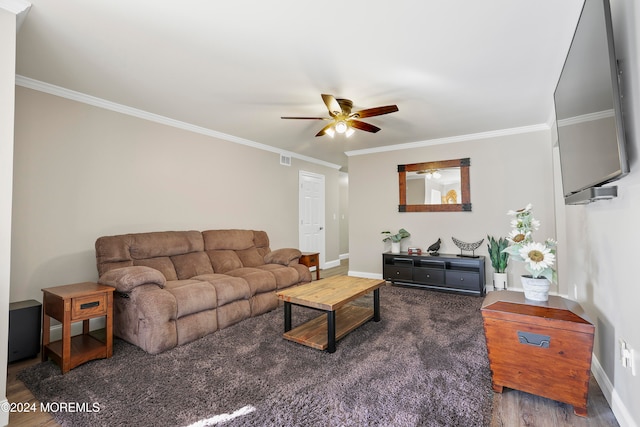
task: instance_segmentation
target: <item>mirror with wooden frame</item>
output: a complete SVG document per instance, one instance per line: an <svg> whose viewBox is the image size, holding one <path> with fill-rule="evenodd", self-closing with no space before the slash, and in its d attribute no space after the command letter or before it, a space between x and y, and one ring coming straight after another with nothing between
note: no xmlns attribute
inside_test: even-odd
<svg viewBox="0 0 640 427"><path fill-rule="evenodd" d="M470 187L469 176L470 158L459 159L398 165L399 187L399 212L448 212L471 211Z"/></svg>

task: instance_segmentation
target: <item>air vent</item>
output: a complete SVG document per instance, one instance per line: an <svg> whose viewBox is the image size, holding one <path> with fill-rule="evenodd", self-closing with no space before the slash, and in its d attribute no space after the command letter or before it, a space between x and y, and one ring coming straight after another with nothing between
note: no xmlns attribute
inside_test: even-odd
<svg viewBox="0 0 640 427"><path fill-rule="evenodd" d="M291 156L286 156L288 155L281 154L280 157L280 164L283 165L287 166L291 166Z"/></svg>

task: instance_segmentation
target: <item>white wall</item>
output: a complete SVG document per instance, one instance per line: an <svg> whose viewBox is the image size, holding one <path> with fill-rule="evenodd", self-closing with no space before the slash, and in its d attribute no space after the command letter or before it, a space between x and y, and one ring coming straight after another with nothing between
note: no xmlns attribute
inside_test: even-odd
<svg viewBox="0 0 640 427"><path fill-rule="evenodd" d="M292 158L292 167L280 166L278 154L201 135L17 86L16 98L11 287L11 301L42 298L41 288L96 279L94 242L101 235L168 230L243 228L267 230L273 248L298 246L298 169L326 175L326 260L335 261L339 259L339 170Z"/></svg>
<svg viewBox="0 0 640 427"><path fill-rule="evenodd" d="M442 252L455 251L450 235L472 242L489 234L500 235L508 231L503 222L506 209L518 208L528 202L533 202L535 215L543 221L543 227L536 235L540 237L555 236L559 241L558 255L559 293L576 300L583 306L596 327L593 371L621 426L639 426L640 421L640 312L637 307L640 300L640 288L636 266L637 248L640 241L640 166L638 160L640 148L640 6L632 0L611 0L617 53L623 73L624 107L631 167L631 174L617 182L619 198L583 206L563 206L557 161L557 150L550 149L553 138L545 133L538 133L401 151L355 156L349 158L351 215L350 228L351 271L357 275L381 275L381 252L387 249L380 241L379 231L406 227L413 235L406 244L423 248L441 236L445 244ZM471 156L471 188L473 212L452 214L426 213L397 213L398 195L396 165ZM619 343L622 339L635 350L636 377L621 365ZM510 288L517 287L512 265L508 268Z"/></svg>
<svg viewBox="0 0 640 427"><path fill-rule="evenodd" d="M617 54L623 73L625 123L631 162L631 173L616 183L618 187L618 198L610 201L602 201L585 206L567 206L565 210L566 219L568 263L564 276L567 283L570 296L577 295L577 299L586 310L596 325L596 339L594 353L606 378L604 383L600 382L621 425L640 426L640 327L640 312L637 305L640 300L637 265L638 243L640 239L640 165L637 160L640 149L640 26L640 8L635 0L612 0L612 13ZM632 376L631 371L620 366L619 339L625 340L635 351L636 376Z"/></svg>
<svg viewBox="0 0 640 427"><path fill-rule="evenodd" d="M505 214L508 210L521 208L532 202L535 216L541 221L542 227L534 236L540 241L555 236L552 151L550 131L540 131L403 150L353 156L349 157L350 203L350 269L354 275L382 276L381 253L390 248L382 242L381 231L405 228L411 233L411 237L403 241L403 251L408 245L425 249L439 238L443 239L440 253L459 253L459 249L453 244L451 237L470 242L486 239L476 253L487 256L486 235L505 236L510 232L510 218ZM470 157L470 179L472 212L398 213L399 198L397 165L402 164L454 159ZM520 288L519 276L525 272L522 265L513 264L508 269L509 287ZM488 258L486 262L487 283L491 283L492 269Z"/></svg>
<svg viewBox="0 0 640 427"><path fill-rule="evenodd" d="M11 224L13 136L15 68L16 30L16 15L0 7L0 344L0 376L0 403L6 402L6 372L8 353L7 349L10 276L10 260ZM0 411L0 425L8 424L8 412Z"/></svg>

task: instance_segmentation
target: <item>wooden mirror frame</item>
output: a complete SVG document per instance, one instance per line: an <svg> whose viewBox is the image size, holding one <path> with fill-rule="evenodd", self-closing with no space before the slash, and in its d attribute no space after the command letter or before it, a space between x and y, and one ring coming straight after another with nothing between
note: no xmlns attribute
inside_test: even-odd
<svg viewBox="0 0 640 427"><path fill-rule="evenodd" d="M469 172L470 162L470 158L464 158L460 159L418 163L402 165L398 165L399 187L399 201L398 212L450 212L471 211L470 186ZM453 168L451 167L460 167L461 183L461 203L455 204L435 204L407 205L407 185L406 172L416 172L421 170Z"/></svg>

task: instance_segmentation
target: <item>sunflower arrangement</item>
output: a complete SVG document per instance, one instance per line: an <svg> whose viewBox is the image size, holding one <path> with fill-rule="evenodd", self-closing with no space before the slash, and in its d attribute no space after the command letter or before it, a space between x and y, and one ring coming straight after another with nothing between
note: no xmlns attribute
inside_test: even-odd
<svg viewBox="0 0 640 427"><path fill-rule="evenodd" d="M544 243L534 242L531 234L540 227L540 222L533 217L532 209L532 205L528 204L525 208L515 211L509 210L507 214L514 217L511 221L511 225L512 229L507 238L510 244L503 252L506 252L512 260L525 262L525 269L530 273L533 278L538 278L543 277L554 283L556 282L556 272L553 267L556 259L556 250L557 242L549 237Z"/></svg>

